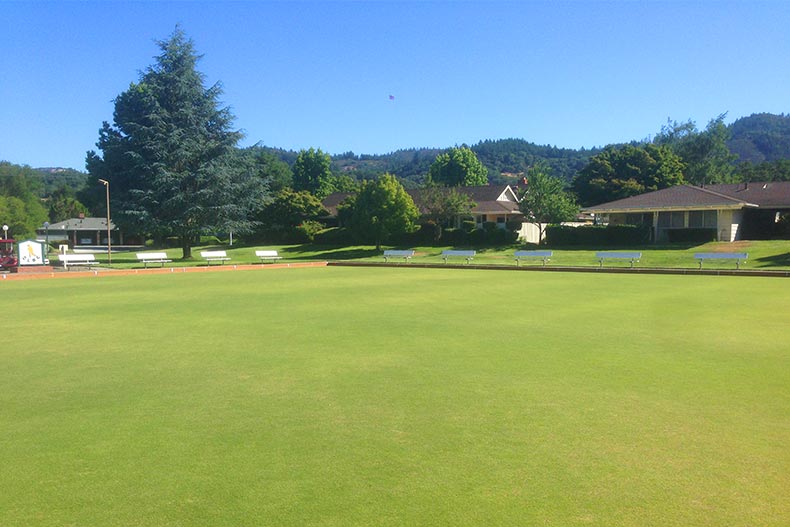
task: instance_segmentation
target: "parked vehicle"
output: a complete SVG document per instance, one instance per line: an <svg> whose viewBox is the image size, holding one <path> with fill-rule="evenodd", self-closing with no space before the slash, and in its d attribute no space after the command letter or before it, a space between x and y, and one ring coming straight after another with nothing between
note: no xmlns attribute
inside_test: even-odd
<svg viewBox="0 0 790 527"><path fill-rule="evenodd" d="M15 273L18 271L18 259L15 250L15 241L12 239L0 239L0 270Z"/></svg>

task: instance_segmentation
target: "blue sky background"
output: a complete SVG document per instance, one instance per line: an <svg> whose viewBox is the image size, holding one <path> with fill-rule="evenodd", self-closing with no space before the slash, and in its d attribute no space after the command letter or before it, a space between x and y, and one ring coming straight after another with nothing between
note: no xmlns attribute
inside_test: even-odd
<svg viewBox="0 0 790 527"><path fill-rule="evenodd" d="M85 151L94 149L102 121L112 121L113 99L135 81L159 51L154 41L166 39L179 23L204 57L198 65L209 83L222 82L224 104L231 107L245 136L242 147L257 143L294 150L315 147L333 154L348 152L374 154L414 147L443 147L511 137L571 148L600 146L653 136L667 120L695 120L700 128L721 113L728 112L727 122L758 112L789 113L790 105L790 1L767 1L453 2L114 2L0 2L0 159L33 166L64 166L84 170Z"/></svg>

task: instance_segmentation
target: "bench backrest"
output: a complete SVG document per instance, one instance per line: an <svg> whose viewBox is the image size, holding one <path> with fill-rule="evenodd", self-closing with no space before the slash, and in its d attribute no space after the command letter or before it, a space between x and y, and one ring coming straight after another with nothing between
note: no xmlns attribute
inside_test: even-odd
<svg viewBox="0 0 790 527"><path fill-rule="evenodd" d="M227 251L201 251L200 255L201 255L202 258L222 258L227 257L226 252Z"/></svg>
<svg viewBox="0 0 790 527"><path fill-rule="evenodd" d="M277 257L279 253L275 250L256 250L255 253L257 257Z"/></svg>
<svg viewBox="0 0 790 527"><path fill-rule="evenodd" d="M695 259L727 259L746 260L748 257L748 253L695 253Z"/></svg>
<svg viewBox="0 0 790 527"><path fill-rule="evenodd" d="M154 253L137 253L136 256L138 260L159 259L167 259L167 254L163 252L158 252Z"/></svg>
<svg viewBox="0 0 790 527"><path fill-rule="evenodd" d="M442 252L442 256L449 256L468 257L472 257L476 255L476 251L472 250L446 250Z"/></svg>
<svg viewBox="0 0 790 527"><path fill-rule="evenodd" d="M523 257L542 257L540 258L552 257L554 251L539 251L515 251L514 256L518 258Z"/></svg>
<svg viewBox="0 0 790 527"><path fill-rule="evenodd" d="M95 261L95 258L93 254L67 254L65 255L58 255L59 261L67 262L71 262L75 261L80 262L91 261Z"/></svg>
<svg viewBox="0 0 790 527"><path fill-rule="evenodd" d="M612 258L635 259L640 259L642 255L641 252L613 252L596 252L596 258Z"/></svg>
<svg viewBox="0 0 790 527"><path fill-rule="evenodd" d="M384 250L384 256L392 256L401 257L414 256L415 252L414 250Z"/></svg>

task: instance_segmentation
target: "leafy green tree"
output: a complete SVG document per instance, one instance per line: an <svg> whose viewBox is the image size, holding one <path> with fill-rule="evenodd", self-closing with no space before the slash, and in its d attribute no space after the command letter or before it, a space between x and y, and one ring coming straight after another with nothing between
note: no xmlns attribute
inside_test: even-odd
<svg viewBox="0 0 790 527"><path fill-rule="evenodd" d="M684 183L683 172L685 166L679 157L666 145L647 144L640 146L627 145L619 148L609 147L599 154L591 158L589 164L574 178L572 187L582 205L589 206L624 198Z"/></svg>
<svg viewBox="0 0 790 527"><path fill-rule="evenodd" d="M475 153L466 146L458 148L453 148L446 152L438 155L429 169L428 182L448 186L475 186L488 184L488 172L484 165L480 162Z"/></svg>
<svg viewBox="0 0 790 527"><path fill-rule="evenodd" d="M564 183L561 179L551 176L547 165L539 164L527 170L527 187L522 196L519 206L521 211L525 216L528 222L535 224L539 230L539 242L543 242L547 225L573 220L579 211L579 207L572 196L565 191Z"/></svg>
<svg viewBox="0 0 790 527"><path fill-rule="evenodd" d="M294 191L288 188L284 188L275 195L272 201L263 207L259 220L262 227L262 233L276 239L280 239L305 221L314 220L328 214L318 198L306 191Z"/></svg>
<svg viewBox="0 0 790 527"><path fill-rule="evenodd" d="M737 169L737 173L739 181L752 181L757 182L780 181L790 181L790 159L782 159L774 161L767 161L755 164L751 163L741 163Z"/></svg>
<svg viewBox="0 0 790 527"><path fill-rule="evenodd" d="M722 114L711 120L704 131L698 131L693 121L688 121L684 123L668 122L654 140L654 144L668 146L685 164L684 179L689 182L698 185L717 183L730 183L736 180L734 161L738 158L730 152L726 142L730 139L730 131L724 123L726 114Z"/></svg>
<svg viewBox="0 0 790 527"><path fill-rule="evenodd" d="M456 187L445 187L434 185L429 185L420 192L420 201L424 217L432 222L434 226L434 241L440 241L444 227L450 226L458 218L470 215L476 204L468 195L461 192Z"/></svg>
<svg viewBox="0 0 790 527"><path fill-rule="evenodd" d="M239 150L238 154L244 162L250 163L249 170L266 184L270 192L277 192L285 188L293 186L293 174L289 165L270 152L259 147L254 146L246 149Z"/></svg>
<svg viewBox="0 0 790 527"><path fill-rule="evenodd" d="M48 219L47 212L39 196L42 189L40 178L30 167L16 165L6 162L0 162L0 222L9 226L8 235L19 239L34 236L36 229L41 228L44 222Z"/></svg>
<svg viewBox="0 0 790 527"><path fill-rule="evenodd" d="M51 194L49 198L49 218L51 222L58 222L77 217L81 214L89 214L88 208L77 200L72 190L66 187L60 187Z"/></svg>
<svg viewBox="0 0 790 527"><path fill-rule="evenodd" d="M131 232L179 237L184 259L191 257L191 248L203 232L246 232L252 228L251 213L264 196L265 187L232 152L242 133L231 129L233 117L229 109L219 107L220 85L204 87L204 77L196 68L199 58L190 39L178 27L168 40L158 42L161 52L155 63L142 73L138 83L134 83L116 98L113 125L103 123L97 147L102 151L102 157L93 151L88 153L87 166L94 183L100 178L110 182L113 218L118 225Z"/></svg>
<svg viewBox="0 0 790 527"><path fill-rule="evenodd" d="M331 165L331 157L319 149L316 150L312 148L300 151L294 164L293 171L293 186L296 191L307 191L322 199L333 191Z"/></svg>
<svg viewBox="0 0 790 527"><path fill-rule="evenodd" d="M377 250L381 249L382 243L387 241L398 235L413 232L417 229L416 221L419 217L419 212L412 199L395 176L386 173L377 180L365 182L353 202L351 217L351 229L359 239L366 243L375 243Z"/></svg>

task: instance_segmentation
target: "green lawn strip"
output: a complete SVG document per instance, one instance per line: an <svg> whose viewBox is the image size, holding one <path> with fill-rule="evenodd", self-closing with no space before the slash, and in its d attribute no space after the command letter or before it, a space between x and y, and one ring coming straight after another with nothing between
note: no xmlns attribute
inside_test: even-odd
<svg viewBox="0 0 790 527"><path fill-rule="evenodd" d="M790 515L786 499L790 470L788 412L790 408L786 314L790 306L790 284L758 278L509 273L423 269L321 268L258 273L185 274L2 283L3 296L13 308L5 320L15 343L0 350L0 489L0 524L5 525L633 525L786 525Z"/></svg>
<svg viewBox="0 0 790 527"><path fill-rule="evenodd" d="M700 252L747 252L750 258L739 266L743 269L790 270L790 241L752 241L733 244L716 242L695 246L649 246L633 248L547 248L555 253L547 265L557 267L596 267L600 264L595 254L598 250L611 251L642 252L642 257L635 266L645 268L667 268L696 269L699 265L693 254ZM208 265L200 256L201 250L225 250L231 260L224 265L262 264L254 252L259 249L277 250L282 259L280 263L315 261L360 261L383 262L383 253L370 246L355 246L341 247L304 244L298 245L232 246L210 246L193 248L192 259L181 260L181 249L166 249L167 256L174 261L165 265L175 267ZM478 248L473 263L481 265L515 265L513 252L525 249L520 244L506 247ZM443 264L442 251L448 249L476 249L472 247L449 247L408 247L415 250L415 256L411 261L415 263ZM136 252L113 254L112 268L126 269L130 268L141 269L145 266L136 259ZM736 269L735 260L704 261L703 269ZM630 267L630 261L609 259L604 262L604 267ZM541 266L543 261L537 259L522 262L522 266ZM450 265L466 265L463 257L449 260ZM100 253L95 256L99 261L106 264L107 256ZM160 264L150 264L154 268Z"/></svg>

